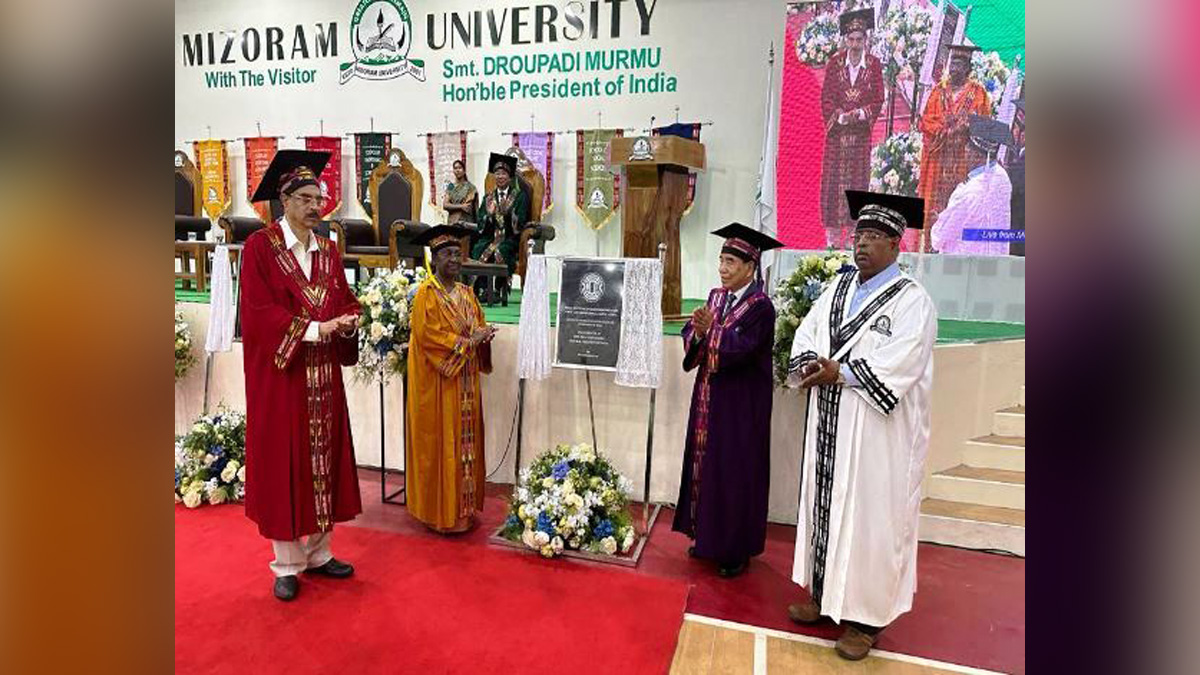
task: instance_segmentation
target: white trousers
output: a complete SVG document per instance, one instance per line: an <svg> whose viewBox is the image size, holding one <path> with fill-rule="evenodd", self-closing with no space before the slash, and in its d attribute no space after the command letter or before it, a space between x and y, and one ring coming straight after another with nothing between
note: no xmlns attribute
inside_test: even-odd
<svg viewBox="0 0 1200 675"><path fill-rule="evenodd" d="M330 549L332 530L325 532L312 534L305 538L291 541L272 540L275 558L270 564L271 571L278 577L293 575L297 575L306 569L323 565L333 557Z"/></svg>

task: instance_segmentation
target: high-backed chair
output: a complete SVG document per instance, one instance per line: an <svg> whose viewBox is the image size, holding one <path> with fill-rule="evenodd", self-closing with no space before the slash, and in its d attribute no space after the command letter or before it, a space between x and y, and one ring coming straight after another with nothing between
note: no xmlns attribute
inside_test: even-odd
<svg viewBox="0 0 1200 675"><path fill-rule="evenodd" d="M180 151L174 151L174 225L175 235L174 260L179 261L180 271L175 272L175 279L182 280L184 288L188 288L194 283L197 290L204 290L203 252L198 242L205 240L212 224L204 215L202 207L202 190L199 172L187 155Z"/></svg>
<svg viewBox="0 0 1200 675"><path fill-rule="evenodd" d="M424 179L400 148L392 148L371 174L368 187L371 201L374 206L370 228L364 227L366 221L346 218L334 220L334 227L338 228L344 259L368 268L395 268L401 259L421 260L424 248L406 243L413 237L411 225L419 224L424 192Z"/></svg>

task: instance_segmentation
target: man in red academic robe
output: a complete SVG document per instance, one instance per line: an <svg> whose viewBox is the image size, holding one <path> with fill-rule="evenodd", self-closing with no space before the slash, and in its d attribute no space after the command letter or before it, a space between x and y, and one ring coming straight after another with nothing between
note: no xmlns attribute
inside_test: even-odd
<svg viewBox="0 0 1200 675"><path fill-rule="evenodd" d="M869 53L869 31L874 30L874 9L869 8L842 13L838 20L845 47L834 55L827 64L821 95L821 109L826 131L822 168L820 199L822 221L826 231L827 246L843 250L850 247L855 220L849 216L844 196L846 189L866 189L869 183L871 130L883 107L884 87L881 61Z"/></svg>
<svg viewBox="0 0 1200 675"><path fill-rule="evenodd" d="M252 201L281 198L285 217L248 237L242 256L241 299L247 414L246 445L246 513L273 544L275 559L270 566L275 575L274 595L281 600L293 600L299 589L298 574L305 571L338 578L350 576L354 568L333 558L330 547L333 524L353 518L362 511L341 367L357 363L356 329L359 306L346 281L337 246L315 233L324 199L317 180L329 157L328 153L282 150L276 154Z"/></svg>

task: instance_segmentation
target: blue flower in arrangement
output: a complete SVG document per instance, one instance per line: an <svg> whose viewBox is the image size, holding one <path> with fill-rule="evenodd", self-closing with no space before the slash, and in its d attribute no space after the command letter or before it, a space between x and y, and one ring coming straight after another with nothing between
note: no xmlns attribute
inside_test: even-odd
<svg viewBox="0 0 1200 675"><path fill-rule="evenodd" d="M844 262L838 271L839 274L848 272L852 272L857 269L854 265L848 262Z"/></svg>
<svg viewBox="0 0 1200 675"><path fill-rule="evenodd" d="M222 458L225 454L223 445L215 444L209 447L209 454L211 454L218 459Z"/></svg>
<svg viewBox="0 0 1200 675"><path fill-rule="evenodd" d="M823 289L822 283L814 279L809 279L806 283L803 289L803 296L810 301L815 301L820 295Z"/></svg>
<svg viewBox="0 0 1200 675"><path fill-rule="evenodd" d="M181 475L177 466L175 469L175 490L178 491L181 481Z"/></svg>
<svg viewBox="0 0 1200 675"><path fill-rule="evenodd" d="M510 528L518 526L520 523L520 519L514 514L509 514L505 522L505 527Z"/></svg>
<svg viewBox="0 0 1200 675"><path fill-rule="evenodd" d="M556 480L562 480L566 478L570 469L568 461L564 460L555 464L552 469L552 477Z"/></svg>
<svg viewBox="0 0 1200 675"><path fill-rule="evenodd" d="M550 517L547 513L543 512L539 514L536 525L536 529L539 531L544 532L551 537L555 536L556 532L554 525Z"/></svg>
<svg viewBox="0 0 1200 675"><path fill-rule="evenodd" d="M393 342L389 339L384 339L375 345L375 349L381 356L386 354L392 350Z"/></svg>
<svg viewBox="0 0 1200 675"><path fill-rule="evenodd" d="M613 523L608 519L602 519L594 529L594 535L596 539L602 539L612 535L614 531Z"/></svg>

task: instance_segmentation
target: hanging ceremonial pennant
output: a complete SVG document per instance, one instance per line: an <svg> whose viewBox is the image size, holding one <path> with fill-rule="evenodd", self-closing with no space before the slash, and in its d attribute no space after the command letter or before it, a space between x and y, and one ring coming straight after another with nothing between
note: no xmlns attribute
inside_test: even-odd
<svg viewBox="0 0 1200 675"><path fill-rule="evenodd" d="M330 157L319 179L321 191L327 200L320 217L324 219L341 205L341 145L342 141L341 137L321 136L305 137L306 149L310 151L322 151L330 153Z"/></svg>
<svg viewBox="0 0 1200 675"><path fill-rule="evenodd" d="M512 133L512 144L522 150L529 161L543 176L546 182L543 198L542 217L544 218L553 206L552 193L553 176L552 171L554 132Z"/></svg>
<svg viewBox="0 0 1200 675"><path fill-rule="evenodd" d="M370 177L373 171L386 156L391 147L391 133L385 133L364 132L354 134L355 142L355 169L357 197L360 204L369 216L373 216L373 207L370 201L369 188Z"/></svg>
<svg viewBox="0 0 1200 675"><path fill-rule="evenodd" d="M229 188L229 171L226 142L222 140L206 140L193 142L194 153L201 177L203 209L214 223L225 211L230 204L231 196Z"/></svg>
<svg viewBox="0 0 1200 675"><path fill-rule="evenodd" d="M278 139L274 137L252 137L243 139L246 157L247 197L250 200L257 189L266 170L277 151ZM271 201L251 202L252 206L262 221L267 223L271 223Z"/></svg>
<svg viewBox="0 0 1200 675"><path fill-rule="evenodd" d="M656 128L651 131L654 136L666 135L671 136L676 136L699 142L701 127L701 123L677 123ZM697 173L693 171L689 172L687 204L683 212L684 216L690 211L693 205L697 180Z"/></svg>
<svg viewBox="0 0 1200 675"><path fill-rule="evenodd" d="M429 159L430 203L442 208L446 193L441 187L454 182L453 163L456 160L466 161L467 132L463 131L427 133L427 152Z"/></svg>
<svg viewBox="0 0 1200 675"><path fill-rule="evenodd" d="M620 179L609 168L608 147L612 139L623 136L623 131L618 129L577 130L577 185L576 206L589 226L597 231L609 222L620 204Z"/></svg>

